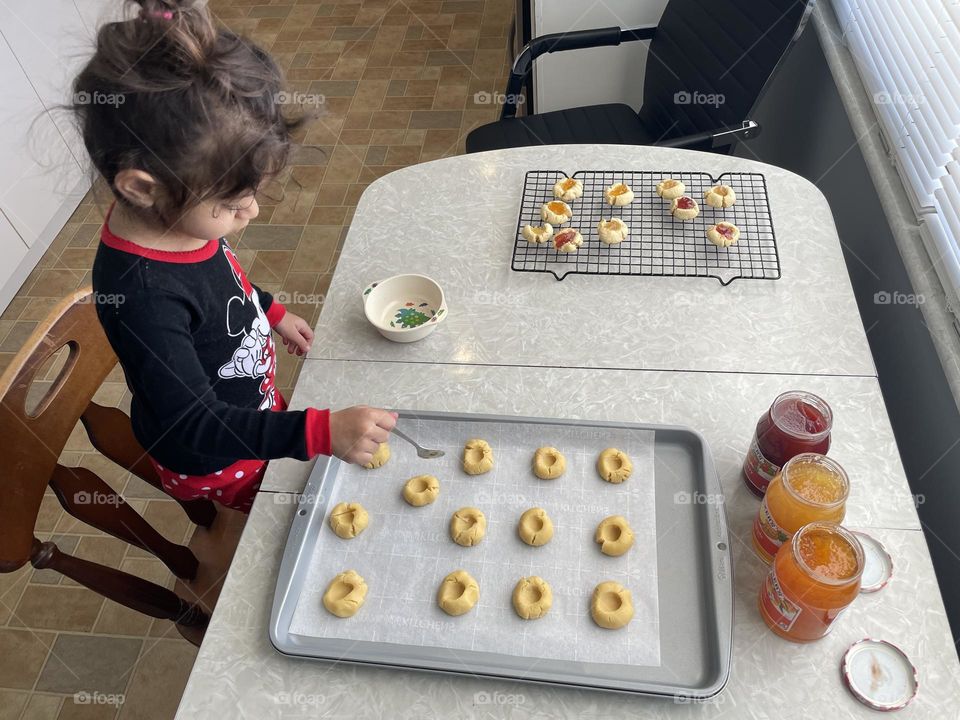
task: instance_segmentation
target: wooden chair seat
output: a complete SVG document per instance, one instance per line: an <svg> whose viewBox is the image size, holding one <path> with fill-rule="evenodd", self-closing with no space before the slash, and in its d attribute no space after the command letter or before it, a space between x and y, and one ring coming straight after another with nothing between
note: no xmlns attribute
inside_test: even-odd
<svg viewBox="0 0 960 720"><path fill-rule="evenodd" d="M160 480L133 432L129 418L123 411L92 402L96 392L117 361L97 318L90 287L64 298L37 328L0 378L0 437L4 438L6 460L0 497L0 572L14 572L29 562L35 567L56 570L103 596L151 616L172 620L185 638L199 646L247 517L236 511L217 509L209 500L177 501L197 528L188 547L171 542L152 527L104 481L88 468L60 466L59 458L74 427L81 422L95 450L162 492ZM127 573L64 553L51 541L41 542L33 532L46 487L50 487L65 510L80 521L154 554L178 579L175 592ZM35 380L47 362L66 347L67 355L61 370L37 405L27 401Z"/></svg>

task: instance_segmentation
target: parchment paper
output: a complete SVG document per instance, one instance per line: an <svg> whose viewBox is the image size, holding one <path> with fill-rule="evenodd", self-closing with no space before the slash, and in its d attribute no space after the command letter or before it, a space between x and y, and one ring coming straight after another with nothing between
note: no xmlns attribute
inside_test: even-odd
<svg viewBox="0 0 960 720"><path fill-rule="evenodd" d="M343 464L332 488L324 524L289 630L294 634L491 652L572 661L660 666L653 431L528 424L474 423L403 418L401 427L424 445L447 451L442 459L418 459L414 448L398 438L391 439L392 458L382 468L370 470ZM604 580L616 580L631 590L636 615L626 628L614 631L597 628L588 613L592 588ZM346 569L357 570L369 587L365 604L352 619L339 619L325 611L321 598L331 578ZM436 590L447 573L463 568L472 574L480 586L480 601L469 613L451 618L436 605ZM540 575L552 586L553 607L545 617L534 621L522 621L512 609L512 590L521 576ZM624 514L636 535L635 545L622 557L603 556L593 538L597 524L608 515ZM470 548L459 547L448 537L450 515L463 506L478 506L487 516L487 534L480 544ZM329 510L340 501L361 503L371 515L369 527L353 540L339 539L328 526ZM545 507L555 526L554 539L540 548L529 547L516 536L518 517L530 507ZM614 446L628 453L634 464L633 475L620 486L601 481L594 466L600 450ZM469 476L460 467L464 442L473 437L485 439L493 447L495 463L489 474ZM405 480L420 473L438 476L441 494L433 504L418 509L401 499ZM543 445L558 447L567 459L567 471L559 479L539 480L530 470L535 449Z"/></svg>

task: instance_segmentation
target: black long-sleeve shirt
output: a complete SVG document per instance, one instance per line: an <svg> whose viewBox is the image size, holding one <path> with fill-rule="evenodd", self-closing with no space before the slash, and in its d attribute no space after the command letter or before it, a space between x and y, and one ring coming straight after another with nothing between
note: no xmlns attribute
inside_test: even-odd
<svg viewBox="0 0 960 720"><path fill-rule="evenodd" d="M223 239L211 241L196 251L172 252L144 248L113 235L105 222L93 268L94 297L99 319L125 373L127 384L132 394L131 419L135 435L150 455L162 465L183 474L202 475L221 469L240 459L306 458L330 452L329 415L327 410L282 411L283 401L274 385L276 361L271 329L284 316L284 307L248 281L233 251Z"/></svg>

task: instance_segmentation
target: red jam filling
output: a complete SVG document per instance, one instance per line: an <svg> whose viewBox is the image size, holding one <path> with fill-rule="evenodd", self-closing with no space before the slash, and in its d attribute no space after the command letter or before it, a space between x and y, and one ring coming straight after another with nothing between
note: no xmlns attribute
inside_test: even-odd
<svg viewBox="0 0 960 720"><path fill-rule="evenodd" d="M572 241L575 237L575 232L568 230L557 234L555 237L555 246L558 250L565 245Z"/></svg>
<svg viewBox="0 0 960 720"><path fill-rule="evenodd" d="M723 224L717 224L716 227L716 231L723 236L729 239L732 239L734 235L734 228L731 226Z"/></svg>
<svg viewBox="0 0 960 720"><path fill-rule="evenodd" d="M677 200L677 209L689 210L695 208L695 203L693 199L689 197L684 196Z"/></svg>

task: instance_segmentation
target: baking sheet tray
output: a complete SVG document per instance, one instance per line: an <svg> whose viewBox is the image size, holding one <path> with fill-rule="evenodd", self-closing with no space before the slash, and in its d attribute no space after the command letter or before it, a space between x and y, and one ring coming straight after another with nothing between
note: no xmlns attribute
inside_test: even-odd
<svg viewBox="0 0 960 720"><path fill-rule="evenodd" d="M278 650L292 655L513 678L635 692L702 697L718 693L729 672L732 596L728 542L719 486L707 446L697 433L684 429L642 425L427 413L401 413L401 423L428 444L437 444L415 427L439 422L449 428L447 458L457 462L464 441L476 435L490 440L506 471L500 483L461 473L447 480L437 464L441 485L437 519L418 519L425 508L406 508L413 524L393 527L394 546L418 537L432 548L448 548L451 557L435 563L434 577L408 576L399 557L392 577L374 579L358 568L371 587L366 605L356 617L346 622L327 615L318 601L331 575L362 562L361 541L379 521L388 526L389 513L370 499L371 527L354 541L338 541L324 524L330 508L341 499L337 481L344 467L338 460L319 459L301 498L282 563L271 621L271 639ZM546 570L510 568L510 562L474 565L470 556L489 542L490 550L515 540L516 507L542 505L550 511L550 503L559 503L558 512L575 508L585 520L579 531L558 527L554 541L540 549L521 547L534 557L568 534L588 550L595 561L584 563L579 582L557 584ZM597 521L611 512L607 500L593 503L594 491L624 489L647 473L656 488L647 514L640 505L624 508L639 539L626 557L636 558L629 569L597 552L590 539ZM589 594L594 585L611 576L632 589L637 612L630 635L596 629L589 617ZM509 594L516 576L536 572L551 581L557 598L548 618L528 623L510 617ZM481 603L464 617L450 618L436 608L433 597L439 578L457 567L466 567L481 583ZM446 521L453 509L469 503L484 508L489 519L488 537L476 548L459 548L446 538ZM634 476L620 488L599 481L592 468L597 451L617 442L630 446L637 462ZM556 481L538 481L529 472L529 459L546 432L560 448L577 445L566 474ZM385 467L362 476L364 483L388 488L394 498L410 473L401 457L416 455L398 439L392 442L395 455ZM393 631L358 639L359 619L386 609L393 621ZM319 555L329 536L353 556ZM652 570L657 589L631 586ZM512 465L512 452L526 456L523 476ZM637 498L621 496L622 502L641 503L642 482L637 482ZM416 460L418 472L429 472L431 460ZM472 640L477 633L494 638L476 645ZM375 587L393 586L394 590L378 596ZM510 475L516 477L516 493L509 492ZM556 649L569 646L584 659ZM527 626L525 639L512 625ZM388 544L381 549L387 556L397 549ZM584 496L583 483L594 487Z"/></svg>

